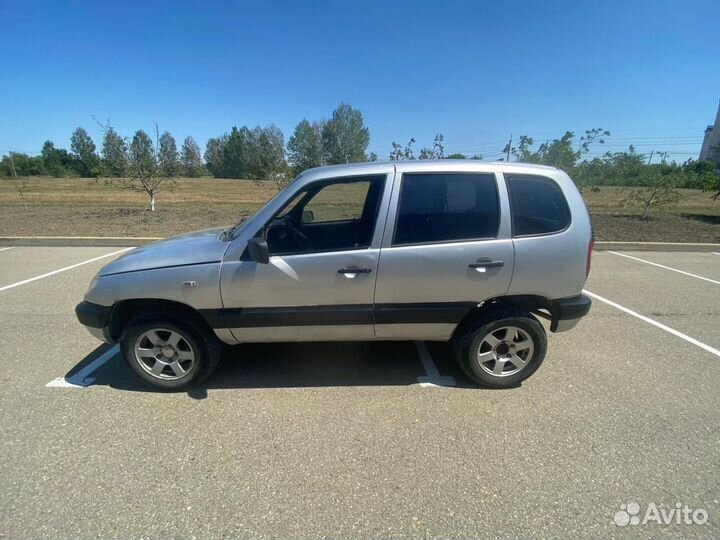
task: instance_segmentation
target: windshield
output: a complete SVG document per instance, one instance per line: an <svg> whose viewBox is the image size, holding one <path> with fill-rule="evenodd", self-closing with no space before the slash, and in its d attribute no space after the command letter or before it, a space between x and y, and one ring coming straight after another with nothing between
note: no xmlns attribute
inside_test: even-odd
<svg viewBox="0 0 720 540"><path fill-rule="evenodd" d="M225 235L228 240L234 240L245 228L252 218L276 200L284 191L295 183L302 175L299 175L291 181L288 185L278 191L257 210L253 213L242 218L241 218L239 222L229 229L227 229Z"/></svg>

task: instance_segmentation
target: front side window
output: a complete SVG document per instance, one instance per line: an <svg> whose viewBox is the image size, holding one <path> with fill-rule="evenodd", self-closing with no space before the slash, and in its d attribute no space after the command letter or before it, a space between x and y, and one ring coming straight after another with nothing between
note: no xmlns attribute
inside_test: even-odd
<svg viewBox="0 0 720 540"><path fill-rule="evenodd" d="M271 255L281 255L359 249L368 248L371 243L383 188L386 176L357 177L333 179L313 183L294 196L275 216L263 231Z"/></svg>
<svg viewBox="0 0 720 540"><path fill-rule="evenodd" d="M499 205L496 181L494 174L466 173L412 173L403 175L397 219L393 245L446 242L476 239L491 239L497 236L499 224Z"/></svg>
<svg viewBox="0 0 720 540"><path fill-rule="evenodd" d="M327 185L305 205L305 219L310 220L314 223L323 222L361 219L371 181L366 179L354 182L346 182Z"/></svg>
<svg viewBox="0 0 720 540"><path fill-rule="evenodd" d="M505 175L508 186L511 208L513 231L513 236L524 236L548 234L564 230L570 223L570 213L569 208L561 189L556 182L546 177L534 175L509 175Z"/></svg>

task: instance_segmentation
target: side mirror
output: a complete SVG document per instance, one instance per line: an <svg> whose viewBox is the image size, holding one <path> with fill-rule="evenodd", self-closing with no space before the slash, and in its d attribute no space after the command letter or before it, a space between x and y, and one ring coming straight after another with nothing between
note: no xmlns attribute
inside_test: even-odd
<svg viewBox="0 0 720 540"><path fill-rule="evenodd" d="M263 238L251 238L248 242L247 247L250 260L263 264L269 264L269 251L267 243Z"/></svg>
<svg viewBox="0 0 720 540"><path fill-rule="evenodd" d="M301 219L301 223L305 224L308 223L312 223L314 220L314 212L311 210L304 210L302 213Z"/></svg>

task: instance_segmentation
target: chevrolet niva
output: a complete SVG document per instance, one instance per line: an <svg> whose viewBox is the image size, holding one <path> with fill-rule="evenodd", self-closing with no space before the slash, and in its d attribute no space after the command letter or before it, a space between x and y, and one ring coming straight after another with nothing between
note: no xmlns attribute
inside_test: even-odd
<svg viewBox="0 0 720 540"><path fill-rule="evenodd" d="M180 390L199 383L209 376L219 361L222 345L248 342L400 340L451 341L459 364L470 379L483 386L499 388L514 386L538 370L547 352L546 332L536 317L547 318L552 333L571 329L588 312L592 301L581 293L590 269L593 236L588 211L572 180L559 169L535 165L442 160L352 164L315 168L301 174L253 215L232 227L185 234L133 249L100 269L76 311L79 321L101 340L119 344L125 360L142 381L161 390Z"/></svg>

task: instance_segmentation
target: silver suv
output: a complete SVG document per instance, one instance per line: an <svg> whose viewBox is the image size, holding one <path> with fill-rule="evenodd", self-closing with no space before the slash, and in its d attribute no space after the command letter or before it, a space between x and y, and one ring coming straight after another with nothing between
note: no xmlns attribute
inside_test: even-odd
<svg viewBox="0 0 720 540"><path fill-rule="evenodd" d="M136 248L102 268L76 310L77 317L97 338L118 343L128 364L143 381L159 389L178 390L203 381L215 369L223 343L287 341L398 340L452 341L459 365L471 380L482 385L502 388L516 385L538 369L546 354L547 336L537 317L548 319L551 332L570 330L590 310L590 299L581 294L588 274L593 240L590 220L582 198L570 178L558 169L533 165L442 160L355 164L317 168L304 172L251 217L229 229L194 232Z"/></svg>

